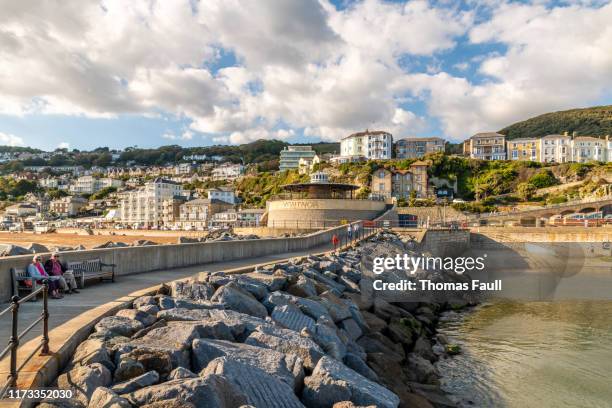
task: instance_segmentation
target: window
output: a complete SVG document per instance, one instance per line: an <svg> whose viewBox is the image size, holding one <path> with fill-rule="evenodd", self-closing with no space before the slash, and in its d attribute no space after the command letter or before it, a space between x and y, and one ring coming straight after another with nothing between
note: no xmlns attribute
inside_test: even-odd
<svg viewBox="0 0 612 408"><path fill-rule="evenodd" d="M380 171L379 174L379 178L385 178L385 173L384 171Z"/></svg>
<svg viewBox="0 0 612 408"><path fill-rule="evenodd" d="M379 191L383 191L385 190L384 185L384 183L379 183Z"/></svg>

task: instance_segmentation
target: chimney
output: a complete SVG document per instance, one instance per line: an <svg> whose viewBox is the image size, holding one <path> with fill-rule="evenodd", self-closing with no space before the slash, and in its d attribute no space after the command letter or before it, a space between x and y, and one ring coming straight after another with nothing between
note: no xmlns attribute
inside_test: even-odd
<svg viewBox="0 0 612 408"><path fill-rule="evenodd" d="M574 139L577 135L577 132L575 131L572 132L572 136Z"/></svg>

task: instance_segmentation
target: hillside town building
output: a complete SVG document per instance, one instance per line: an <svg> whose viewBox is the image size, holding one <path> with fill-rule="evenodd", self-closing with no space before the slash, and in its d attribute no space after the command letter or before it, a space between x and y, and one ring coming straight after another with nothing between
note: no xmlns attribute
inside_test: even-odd
<svg viewBox="0 0 612 408"><path fill-rule="evenodd" d="M280 153L279 170L282 171L292 169L298 169L299 165L300 159L312 160L316 156L316 152L312 148L311 146L286 146Z"/></svg>
<svg viewBox="0 0 612 408"><path fill-rule="evenodd" d="M224 163L218 166L214 167L211 172L211 180L234 180L238 178L244 174L245 168L242 164Z"/></svg>
<svg viewBox="0 0 612 408"><path fill-rule="evenodd" d="M373 160L383 160L392 158L393 144L393 137L390 133L383 131L375 131L365 130L367 131L355 133L345 137L341 141L340 156L349 158L352 157L364 157Z"/></svg>
<svg viewBox="0 0 612 408"><path fill-rule="evenodd" d="M121 196L121 222L128 224L138 224L147 227L160 227L163 223L163 201L175 197L185 195L180 184L163 178L157 178L153 181L145 184L145 186L134 191L125 192Z"/></svg>
<svg viewBox="0 0 612 408"><path fill-rule="evenodd" d="M540 159L540 148L541 140L538 138L524 138L520 139L514 139L507 142L507 148L508 160L537 161Z"/></svg>
<svg viewBox="0 0 612 408"><path fill-rule="evenodd" d="M474 159L487 160L506 160L506 149L505 136L501 134L493 132L486 132L484 133L478 133L473 136L464 142L464 154L465 154Z"/></svg>
<svg viewBox="0 0 612 408"><path fill-rule="evenodd" d="M183 229L192 230L203 230L207 228L212 216L217 213L231 209L232 205L223 201L214 199L196 199L194 200L188 201L180 206L180 211L179 220Z"/></svg>
<svg viewBox="0 0 612 408"><path fill-rule="evenodd" d="M571 161L572 154L571 147L572 141L571 137L567 135L552 134L545 136L540 139L540 156L538 161L545 163L565 163Z"/></svg>
<svg viewBox="0 0 612 408"><path fill-rule="evenodd" d="M393 197L399 199L409 199L413 193L416 198L425 198L429 195L428 186L428 178L427 173L428 163L421 161L417 161L411 165L408 170L385 169L383 168L376 170L372 176L370 189L372 197L386 199Z"/></svg>
<svg viewBox="0 0 612 408"><path fill-rule="evenodd" d="M233 205L236 204L237 200L234 189L230 187L222 186L221 187L211 188L207 190L207 195L209 200L219 200Z"/></svg>
<svg viewBox="0 0 612 408"><path fill-rule="evenodd" d="M395 146L396 158L403 159L421 158L427 154L440 152L444 152L445 146L445 140L438 137L425 137L423 138L404 138L396 141Z"/></svg>

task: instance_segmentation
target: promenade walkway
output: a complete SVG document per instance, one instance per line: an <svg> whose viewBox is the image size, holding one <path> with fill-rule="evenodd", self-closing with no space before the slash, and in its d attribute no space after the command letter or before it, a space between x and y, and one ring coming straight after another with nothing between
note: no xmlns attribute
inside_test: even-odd
<svg viewBox="0 0 612 408"><path fill-rule="evenodd" d="M331 250L331 245L323 245L306 251L278 254L246 259L200 265L189 267L122 276L116 278L116 283L91 283L77 294L66 295L62 300L49 299L49 330L50 330L88 310L128 294L132 292L165 282L191 276L201 272L210 272L227 270L294 257L323 252ZM20 332L40 315L42 307L42 299L37 302L28 302L20 306L19 316ZM0 322L0 349L8 343L11 331L11 318L2 318ZM41 334L41 326L39 323L38 329L33 329L21 341L21 345ZM9 304L4 302L0 306L0 310L6 308Z"/></svg>

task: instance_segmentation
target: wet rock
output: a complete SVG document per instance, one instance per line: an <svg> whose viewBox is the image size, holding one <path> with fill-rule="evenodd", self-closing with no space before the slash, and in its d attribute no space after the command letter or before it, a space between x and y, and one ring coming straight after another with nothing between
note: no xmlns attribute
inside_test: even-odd
<svg viewBox="0 0 612 408"><path fill-rule="evenodd" d="M388 333L390 338L394 341L398 343L402 343L408 347L411 347L417 334L413 330L410 325L404 321L406 320L394 318L390 323L388 327Z"/></svg>
<svg viewBox="0 0 612 408"><path fill-rule="evenodd" d="M124 317L116 316L110 316L102 318L95 326L95 330L102 333L107 332L116 335L129 337L139 330L143 329L144 325L139 321Z"/></svg>
<svg viewBox="0 0 612 408"><path fill-rule="evenodd" d="M286 354L293 353L299 356L303 360L305 368L313 369L320 358L324 355L324 351L310 338L302 336L292 330L282 329L283 328L259 326L246 340L245 344L264 348L268 348Z"/></svg>
<svg viewBox="0 0 612 408"><path fill-rule="evenodd" d="M217 290L212 297L212 301L224 304L226 308L243 313L252 315L256 317L263 318L267 317L268 314L266 309L253 295L241 288L234 282L230 282L230 283L218 289Z"/></svg>
<svg viewBox="0 0 612 408"><path fill-rule="evenodd" d="M300 332L303 328L313 331L315 327L315 321L311 318L303 314L299 308L291 304L281 306L277 306L273 311L271 316L274 321L285 328Z"/></svg>
<svg viewBox="0 0 612 408"><path fill-rule="evenodd" d="M71 362L72 365L80 365L84 366L96 363L100 363L110 370L114 370L115 367L111 360L109 352L105 346L103 341L99 339L87 339L77 347L73 355Z"/></svg>
<svg viewBox="0 0 612 408"><path fill-rule="evenodd" d="M129 393L148 386L155 384L159 381L159 374L155 371L149 371L141 375L130 379L124 382L119 383L112 386L111 389L114 393L121 394Z"/></svg>
<svg viewBox="0 0 612 408"><path fill-rule="evenodd" d="M193 342L192 348L193 352L193 366L196 371L204 369L213 360L219 357L226 357L231 360L240 362L260 369L270 374L292 387L292 389L297 389L304 375L303 370L303 360L294 354L285 354L272 350L240 343L235 343L219 340L198 339Z"/></svg>
<svg viewBox="0 0 612 408"><path fill-rule="evenodd" d="M185 368L181 367L177 367L176 369L172 370L170 374L168 376L168 380L182 379L189 378L197 378L197 375L189 370Z"/></svg>
<svg viewBox="0 0 612 408"><path fill-rule="evenodd" d="M364 350L367 353L381 353L385 354L394 361L400 362L404 359L405 355L403 348L400 344L395 343L380 333L374 332L362 336L357 342Z"/></svg>
<svg viewBox="0 0 612 408"><path fill-rule="evenodd" d="M413 352L428 360L432 362L436 361L436 357L433 352L431 343L425 336L420 336L416 341L413 348Z"/></svg>
<svg viewBox="0 0 612 408"><path fill-rule="evenodd" d="M149 326L156 322L157 318L145 312L139 310L133 309L124 309L117 312L115 316L119 317L123 317L141 322L145 327Z"/></svg>
<svg viewBox="0 0 612 408"><path fill-rule="evenodd" d="M98 387L105 387L111 383L111 373L105 366L99 363L95 363L87 366L77 366L66 373L62 374L58 377L58 388L63 389L68 389L72 390L74 397L82 403L86 405L94 392Z"/></svg>
<svg viewBox="0 0 612 408"><path fill-rule="evenodd" d="M105 387L99 387L94 391L88 404L88 408L131 408L131 404L125 399L121 397L114 392L110 389Z"/></svg>
<svg viewBox="0 0 612 408"><path fill-rule="evenodd" d="M383 353L367 353L367 363L373 372L375 372L379 379L379 383L380 383L392 390L397 389L405 388L408 380L400 363L392 357L389 356Z"/></svg>
<svg viewBox="0 0 612 408"><path fill-rule="evenodd" d="M359 405L374 405L381 408L396 408L399 404L399 398L394 393L362 376L334 359L324 356L317 365L311 376L305 379L302 399L307 407L333 406L336 402L351 401Z"/></svg>
<svg viewBox="0 0 612 408"><path fill-rule="evenodd" d="M301 408L303 405L295 395L292 387L262 369L225 357L213 359L200 375L221 375L226 378L239 390L246 395L247 403L255 407Z"/></svg>
<svg viewBox="0 0 612 408"><path fill-rule="evenodd" d="M413 382L428 384L432 384L437 382L438 378L435 368L430 361L415 353L409 353L406 359L406 374L409 380Z"/></svg>
<svg viewBox="0 0 612 408"><path fill-rule="evenodd" d="M178 401L182 403L187 403L199 408L220 408L237 407L247 403L247 399L239 388L232 385L232 383L222 376L216 375L207 375L200 378L190 379L179 379L143 388L128 394L123 395L133 406L140 406L157 403L159 407L170 407Z"/></svg>

